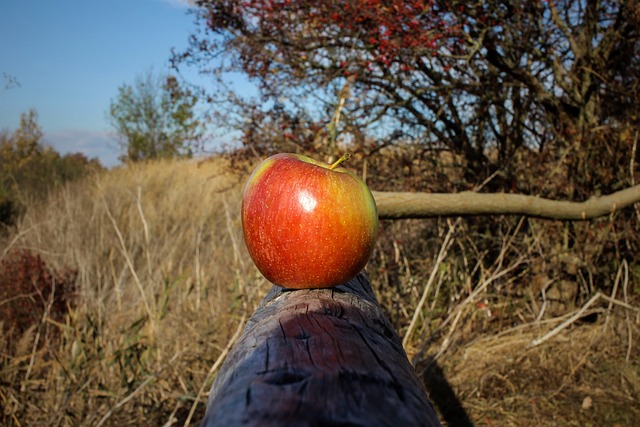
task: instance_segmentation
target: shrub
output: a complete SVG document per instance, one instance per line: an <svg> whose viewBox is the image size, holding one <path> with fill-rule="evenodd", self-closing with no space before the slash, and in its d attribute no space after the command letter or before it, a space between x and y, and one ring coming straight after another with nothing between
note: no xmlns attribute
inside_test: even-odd
<svg viewBox="0 0 640 427"><path fill-rule="evenodd" d="M89 159L81 153L67 154L62 156L54 149L42 144L42 138L43 134L37 122L37 113L32 109L28 114L22 114L20 127L11 133L6 132L0 133L0 223L13 224L23 214L30 199L41 200L47 197L51 190L66 182L78 179L92 172L102 170L102 165L95 159Z"/></svg>
<svg viewBox="0 0 640 427"><path fill-rule="evenodd" d="M73 299L77 274L76 270L68 269L57 271L49 267L39 255L27 250L17 250L9 253L0 264L0 318L5 336L18 338L30 327L39 323L46 314L49 318L59 322L63 320Z"/></svg>

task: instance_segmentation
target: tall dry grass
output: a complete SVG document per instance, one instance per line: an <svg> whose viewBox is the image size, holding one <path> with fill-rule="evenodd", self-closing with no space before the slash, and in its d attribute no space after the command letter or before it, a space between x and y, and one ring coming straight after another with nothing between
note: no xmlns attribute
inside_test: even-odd
<svg viewBox="0 0 640 427"><path fill-rule="evenodd" d="M0 240L0 263L20 249L39 255L54 272L77 271L76 292L66 317L53 316L53 299L43 299L40 319L17 339L1 338L0 401L3 425L195 425L204 414L207 393L216 370L241 326L270 286L256 271L245 250L239 220L240 197L246 174L229 171L227 161L217 159L204 163L166 161L134 165L100 174L54 193L45 204L32 204L17 228ZM432 394L442 414L466 412L476 425L626 425L640 414L640 347L635 343L640 333L639 285L640 271L636 260L623 250L627 241L614 219L576 224L507 217L494 219L439 219L384 222L368 272L377 296L404 341L405 349L433 394L450 388L460 402ZM610 257L612 235L618 252Z"/></svg>
<svg viewBox="0 0 640 427"><path fill-rule="evenodd" d="M42 318L51 339L42 346L32 346L36 328L31 328L13 348L3 348L1 397L4 425L169 425L177 421L197 420L202 416L211 377L209 370L224 349L243 316L252 311L267 285L254 269L242 242L239 214L241 178L228 172L221 160L204 163L165 161L155 163L134 165L97 175L81 183L68 186L50 197L46 204L32 205L13 233L6 238L0 252L4 258L14 250L28 250L41 255L53 270L72 268L77 270L76 293L66 321L61 323Z"/></svg>
<svg viewBox="0 0 640 427"><path fill-rule="evenodd" d="M640 269L637 259L621 248L627 237L633 245L633 236L617 232L621 218L603 218L590 223L567 223L519 217L412 220L383 223L378 245L369 269L377 294L403 341L405 349L425 384L442 418L451 425L502 426L580 426L589 425L634 426L640 418L640 348L637 342L640 331ZM605 256L612 247L616 248L615 256ZM638 227L632 221L628 228Z"/></svg>

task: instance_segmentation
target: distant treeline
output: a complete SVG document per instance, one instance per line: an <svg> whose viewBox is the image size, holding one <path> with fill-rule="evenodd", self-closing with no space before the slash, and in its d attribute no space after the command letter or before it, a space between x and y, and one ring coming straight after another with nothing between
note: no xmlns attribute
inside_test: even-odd
<svg viewBox="0 0 640 427"><path fill-rule="evenodd" d="M89 159L81 153L71 153L63 156L51 147L43 145L42 140L43 133L37 122L37 114L35 110L31 110L21 116L19 127L14 132L4 131L0 133L0 222L6 225L14 223L23 211L28 200L44 198L55 187L66 182L74 180L84 176L91 172L102 170L102 166L97 159Z"/></svg>

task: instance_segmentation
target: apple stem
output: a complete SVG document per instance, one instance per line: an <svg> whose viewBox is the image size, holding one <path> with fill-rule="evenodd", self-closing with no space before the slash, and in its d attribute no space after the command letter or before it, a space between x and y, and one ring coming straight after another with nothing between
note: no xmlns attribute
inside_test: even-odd
<svg viewBox="0 0 640 427"><path fill-rule="evenodd" d="M344 154L328 168L331 170L333 170L343 162L348 160L351 156L348 152Z"/></svg>

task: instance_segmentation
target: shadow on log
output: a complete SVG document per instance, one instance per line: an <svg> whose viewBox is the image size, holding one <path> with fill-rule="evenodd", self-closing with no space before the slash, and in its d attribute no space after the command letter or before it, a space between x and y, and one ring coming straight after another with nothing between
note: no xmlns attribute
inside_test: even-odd
<svg viewBox="0 0 640 427"><path fill-rule="evenodd" d="M223 364L210 392L207 412L201 426L298 426L302 427L343 426L441 426L438 418L415 371L406 356L398 336L384 315L365 276L360 275L347 283L331 289L287 290L274 286L249 320L243 333Z"/></svg>

